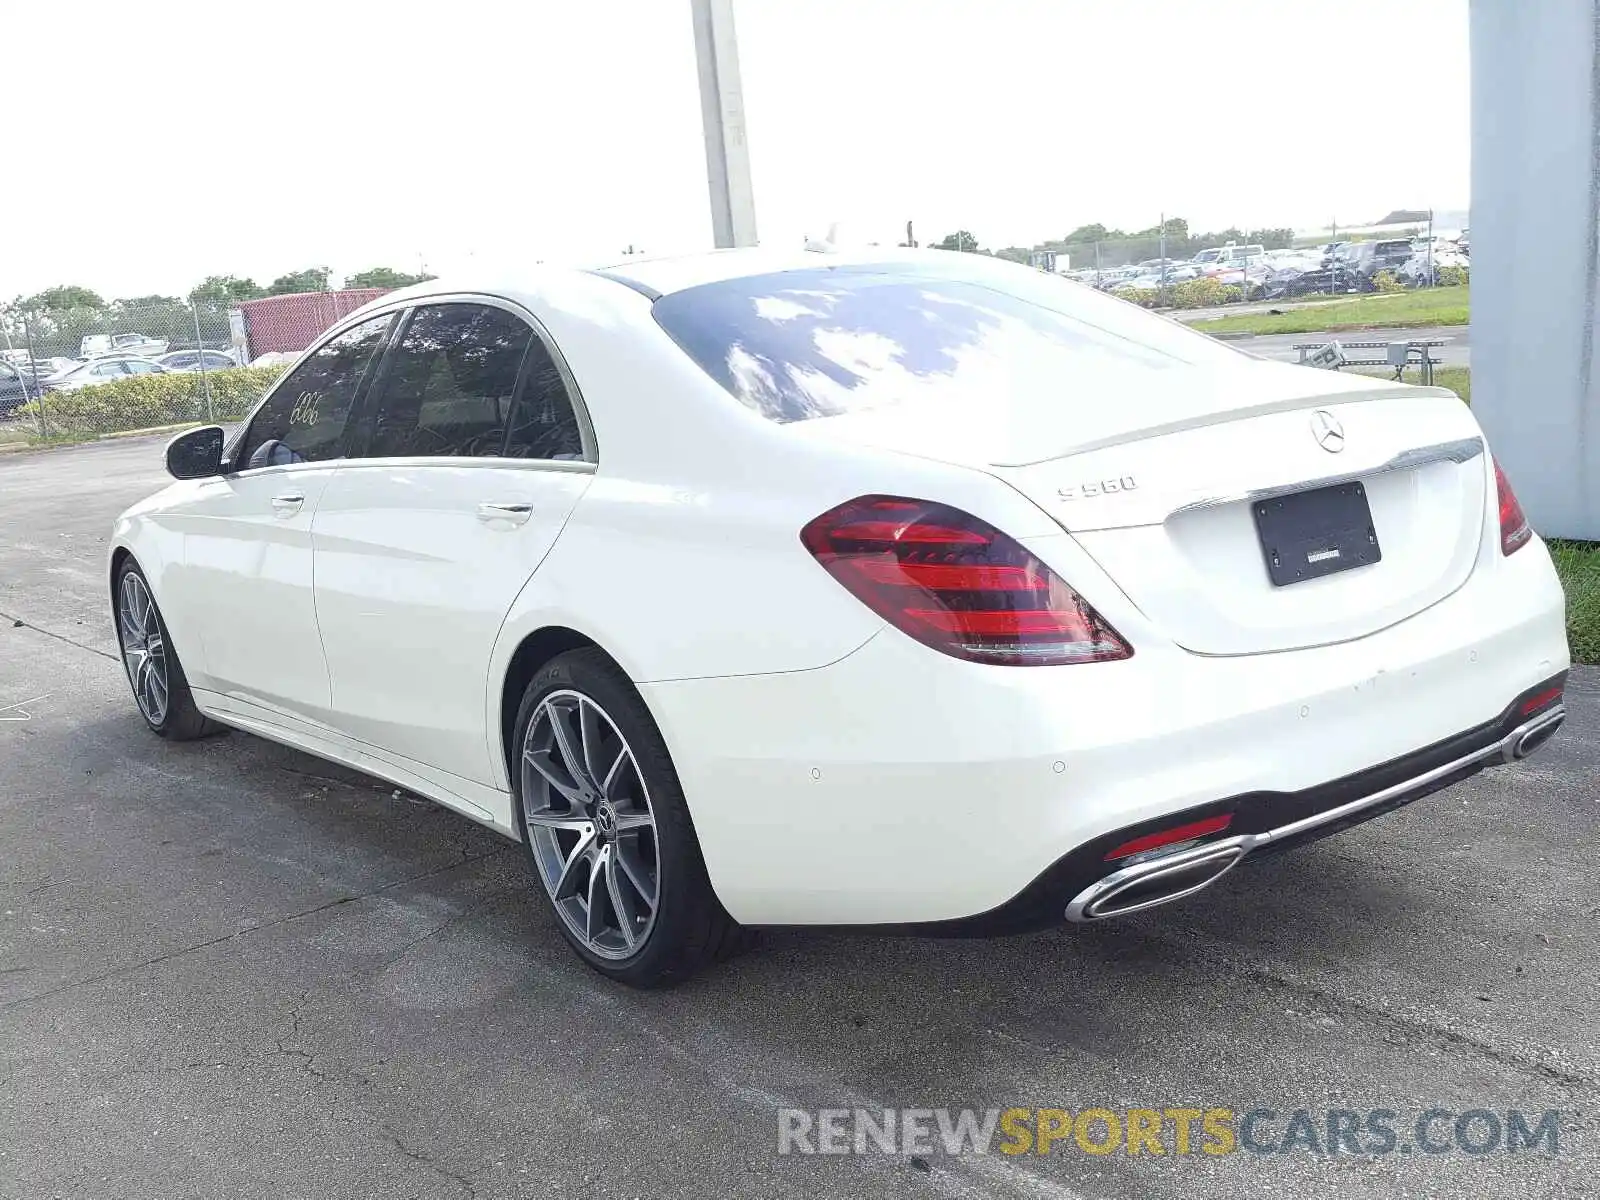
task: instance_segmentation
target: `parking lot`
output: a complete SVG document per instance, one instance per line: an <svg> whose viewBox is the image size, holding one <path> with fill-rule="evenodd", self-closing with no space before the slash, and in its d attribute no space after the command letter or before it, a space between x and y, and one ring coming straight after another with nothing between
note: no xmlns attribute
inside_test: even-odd
<svg viewBox="0 0 1600 1200"><path fill-rule="evenodd" d="M147 733L127 693L108 616L103 561L111 518L163 482L159 442L140 439L0 458L0 1197L789 1197L889 1195L1143 1198L1600 1196L1595 1110L1600 1097L1600 671L1573 672L1566 729L1546 751L1329 840L1235 873L1192 900L1128 920L1001 941L935 941L772 930L752 953L667 994L629 992L593 976L567 949L515 845L392 787L243 734L172 746ZM1063 1141L1052 1155L778 1156L778 1109L879 1106L1273 1109L1282 1123L1295 1109L1563 1111L1557 1153L1093 1155Z"/></svg>

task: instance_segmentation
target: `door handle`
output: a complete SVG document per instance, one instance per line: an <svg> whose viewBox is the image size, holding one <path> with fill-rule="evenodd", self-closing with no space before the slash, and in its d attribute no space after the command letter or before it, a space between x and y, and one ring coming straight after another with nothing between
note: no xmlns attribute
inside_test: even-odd
<svg viewBox="0 0 1600 1200"><path fill-rule="evenodd" d="M271 505L276 515L281 516L291 516L297 513L303 505L305 499L303 494L281 494L271 498Z"/></svg>
<svg viewBox="0 0 1600 1200"><path fill-rule="evenodd" d="M520 526L528 521L532 513L532 505L527 503L483 502L477 506L476 515L478 520L485 523L506 522L515 526Z"/></svg>

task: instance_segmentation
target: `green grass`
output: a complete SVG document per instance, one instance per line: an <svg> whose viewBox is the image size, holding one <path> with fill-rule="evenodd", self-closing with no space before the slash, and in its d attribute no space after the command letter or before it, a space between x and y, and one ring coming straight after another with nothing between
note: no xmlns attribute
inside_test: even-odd
<svg viewBox="0 0 1600 1200"><path fill-rule="evenodd" d="M1434 385L1450 389L1458 394L1465 403L1471 404L1471 372L1469 367L1441 367L1434 370ZM1350 372L1392 381L1393 370L1385 368L1351 368ZM1406 370L1404 382L1411 384L1420 384L1421 376L1417 368L1413 367Z"/></svg>
<svg viewBox="0 0 1600 1200"><path fill-rule="evenodd" d="M1566 592L1568 634L1572 657L1575 662L1591 664L1600 663L1600 544L1550 540L1549 549Z"/></svg>
<svg viewBox="0 0 1600 1200"><path fill-rule="evenodd" d="M1278 314L1260 312L1195 321L1196 327L1207 333L1293 334L1375 328L1409 328L1468 324L1470 292L1469 286L1423 289L1390 295L1369 295L1329 304L1314 304L1285 309Z"/></svg>

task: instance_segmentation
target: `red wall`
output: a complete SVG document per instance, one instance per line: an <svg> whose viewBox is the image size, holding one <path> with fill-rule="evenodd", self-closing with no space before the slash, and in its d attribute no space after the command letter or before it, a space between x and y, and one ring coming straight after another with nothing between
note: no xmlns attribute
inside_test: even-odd
<svg viewBox="0 0 1600 1200"><path fill-rule="evenodd" d="M323 332L344 316L385 293L385 289L368 288L274 296L242 302L238 305L244 316L249 355L251 359L270 352L297 352L305 349Z"/></svg>

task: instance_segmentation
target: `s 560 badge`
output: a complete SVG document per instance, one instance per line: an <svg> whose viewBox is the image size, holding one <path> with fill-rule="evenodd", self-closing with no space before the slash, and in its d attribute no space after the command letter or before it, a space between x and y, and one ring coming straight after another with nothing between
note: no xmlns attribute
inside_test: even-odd
<svg viewBox="0 0 1600 1200"><path fill-rule="evenodd" d="M1137 486L1136 478L1130 475L1117 478L1090 482L1058 488L1058 495L1064 500L1068 501L1094 498L1121 492L1136 490Z"/></svg>

